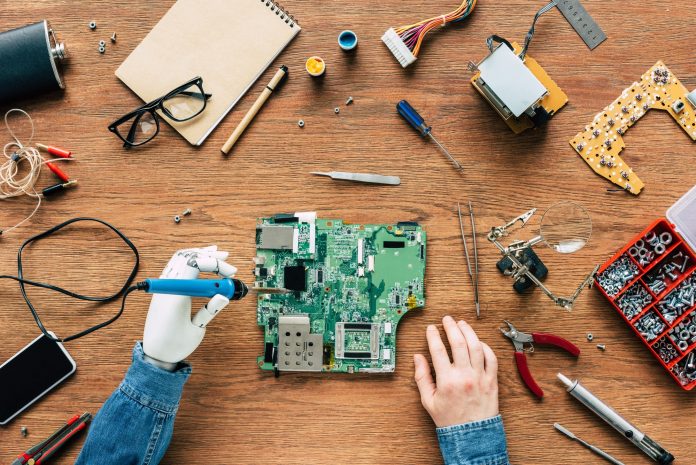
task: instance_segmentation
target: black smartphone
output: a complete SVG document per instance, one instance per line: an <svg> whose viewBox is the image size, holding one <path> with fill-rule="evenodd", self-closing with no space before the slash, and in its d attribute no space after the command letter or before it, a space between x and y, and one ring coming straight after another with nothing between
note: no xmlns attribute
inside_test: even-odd
<svg viewBox="0 0 696 465"><path fill-rule="evenodd" d="M0 366L0 425L5 425L15 417L74 373L77 365L62 344L54 341L42 334Z"/></svg>

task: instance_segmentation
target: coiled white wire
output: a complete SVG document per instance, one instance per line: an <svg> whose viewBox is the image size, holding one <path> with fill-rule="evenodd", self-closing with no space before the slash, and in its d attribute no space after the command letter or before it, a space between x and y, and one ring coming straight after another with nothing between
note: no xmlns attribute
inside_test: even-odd
<svg viewBox="0 0 696 465"><path fill-rule="evenodd" d="M40 177L43 165L49 162L68 160L61 158L49 160L44 159L38 149L30 145L34 136L34 124L30 115L24 110L15 108L7 111L4 117L5 125L13 140L3 146L3 153L7 160L0 167L0 200L26 195L36 198L38 202L31 214L15 225L5 230L0 230L0 234L12 231L33 217L41 205L42 194L36 191L35 186ZM25 145L16 135L9 124L8 117L14 112L22 114L28 118L31 126L31 134ZM22 162L28 164L28 170L24 176L18 179Z"/></svg>

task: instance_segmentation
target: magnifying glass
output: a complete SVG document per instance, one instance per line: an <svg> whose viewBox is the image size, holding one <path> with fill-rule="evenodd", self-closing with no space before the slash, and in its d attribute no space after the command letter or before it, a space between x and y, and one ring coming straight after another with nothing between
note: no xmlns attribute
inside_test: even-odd
<svg viewBox="0 0 696 465"><path fill-rule="evenodd" d="M589 214L585 208L578 204L570 201L564 201L552 205L544 214L541 220L540 229L540 238L547 246L559 253L568 254L576 252L580 250L586 245L590 238L592 230L592 223Z"/></svg>

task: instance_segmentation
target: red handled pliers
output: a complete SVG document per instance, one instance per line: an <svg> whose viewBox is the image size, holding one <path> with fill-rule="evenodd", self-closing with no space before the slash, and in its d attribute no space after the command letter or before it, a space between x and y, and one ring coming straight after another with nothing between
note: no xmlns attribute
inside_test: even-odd
<svg viewBox="0 0 696 465"><path fill-rule="evenodd" d="M552 334L540 333L526 333L518 331L511 322L504 320L510 328L507 332L504 328L499 328L502 333L513 342L515 350L515 359L518 370L522 379L531 392L541 399L544 395L543 391L538 385L534 379L528 367L526 353L535 351L532 343L544 345L552 345L563 349L575 357L580 356L580 349L569 341L561 337ZM525 348L525 344L529 344L529 348Z"/></svg>

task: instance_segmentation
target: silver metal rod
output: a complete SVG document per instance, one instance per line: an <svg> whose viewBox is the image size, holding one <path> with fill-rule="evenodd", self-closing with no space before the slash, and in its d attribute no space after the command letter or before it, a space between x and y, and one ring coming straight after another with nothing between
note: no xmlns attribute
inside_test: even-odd
<svg viewBox="0 0 696 465"><path fill-rule="evenodd" d="M565 435L572 440L576 441L593 452L598 455L615 465L624 465L624 464L599 448L590 444L578 437L558 423L555 423L554 426L557 430Z"/></svg>
<svg viewBox="0 0 696 465"><path fill-rule="evenodd" d="M455 168L459 170L463 170L463 168L459 162L453 157L452 156L446 148L435 138L431 132L428 132L428 134L433 141L437 144L443 153L452 163L455 167Z"/></svg>

